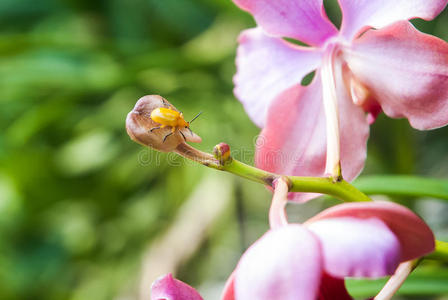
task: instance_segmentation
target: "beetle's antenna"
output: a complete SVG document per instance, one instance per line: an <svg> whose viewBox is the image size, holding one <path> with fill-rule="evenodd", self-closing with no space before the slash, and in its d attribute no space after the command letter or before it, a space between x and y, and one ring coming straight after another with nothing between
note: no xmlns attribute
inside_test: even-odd
<svg viewBox="0 0 448 300"><path fill-rule="evenodd" d="M189 123L191 123L202 114L202 111L196 115Z"/></svg>

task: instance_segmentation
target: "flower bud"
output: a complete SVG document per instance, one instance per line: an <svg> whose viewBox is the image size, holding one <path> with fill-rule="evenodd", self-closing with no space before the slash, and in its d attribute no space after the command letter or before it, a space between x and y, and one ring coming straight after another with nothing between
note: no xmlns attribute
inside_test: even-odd
<svg viewBox="0 0 448 300"><path fill-rule="evenodd" d="M220 143L214 147L213 151L215 159L216 159L221 163L219 164L223 165L232 161L232 159L229 145L225 143Z"/></svg>
<svg viewBox="0 0 448 300"><path fill-rule="evenodd" d="M180 144L185 143L184 136L188 142L200 142L201 138L192 132L187 128L176 128L173 134L169 135L172 131L174 127L168 126L152 130L151 129L159 127L161 124L154 122L151 118L151 113L154 109L163 107L178 111L178 110L165 99L158 95L148 95L139 99L132 111L128 113L126 120L126 126L127 132L131 139L138 143L152 148L159 151L166 152L170 152L176 149ZM168 134L169 136L165 138Z"/></svg>

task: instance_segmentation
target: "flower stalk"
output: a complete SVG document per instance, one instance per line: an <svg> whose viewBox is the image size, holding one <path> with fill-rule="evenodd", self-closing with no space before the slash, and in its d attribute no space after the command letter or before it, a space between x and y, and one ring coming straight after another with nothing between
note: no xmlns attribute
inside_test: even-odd
<svg viewBox="0 0 448 300"><path fill-rule="evenodd" d="M327 52L326 52L322 66L321 75L323 91L323 99L326 122L326 126L327 148L325 174L329 175L334 181L338 181L342 179L340 159L340 144L339 113L334 70L336 63L336 59L338 48L336 44L330 44Z"/></svg>
<svg viewBox="0 0 448 300"><path fill-rule="evenodd" d="M273 187L273 183L280 178L285 178L288 182L290 192L306 192L327 194L346 202L355 202L370 201L372 200L345 180L334 181L333 178L297 176L290 176L280 175L262 170L252 166L243 163L235 159L229 154L223 155L217 148L223 149L223 143L220 143L214 150L216 161L218 161L220 165L206 165L209 167L228 172L247 179ZM224 157L225 155L227 159L219 161L219 157ZM228 146L224 148L230 152L230 148Z"/></svg>
<svg viewBox="0 0 448 300"><path fill-rule="evenodd" d="M274 193L269 212L269 222L272 229L278 228L284 226L288 224L288 221L286 211L286 205L288 201L287 197L289 190L289 180L285 177L280 177L274 184Z"/></svg>
<svg viewBox="0 0 448 300"><path fill-rule="evenodd" d="M422 259L413 260L401 263L396 270L395 274L391 276L391 277L384 286L374 299L375 300L390 300L395 294L399 289L410 274L418 265Z"/></svg>

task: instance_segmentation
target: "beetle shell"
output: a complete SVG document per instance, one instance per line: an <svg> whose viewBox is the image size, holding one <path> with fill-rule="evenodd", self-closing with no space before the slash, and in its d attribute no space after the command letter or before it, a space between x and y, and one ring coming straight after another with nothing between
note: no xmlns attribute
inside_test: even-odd
<svg viewBox="0 0 448 300"><path fill-rule="evenodd" d="M163 126L180 127L189 127L189 123L184 120L182 113L179 112L170 108L161 107L154 109L151 113L150 118L155 122L159 123Z"/></svg>

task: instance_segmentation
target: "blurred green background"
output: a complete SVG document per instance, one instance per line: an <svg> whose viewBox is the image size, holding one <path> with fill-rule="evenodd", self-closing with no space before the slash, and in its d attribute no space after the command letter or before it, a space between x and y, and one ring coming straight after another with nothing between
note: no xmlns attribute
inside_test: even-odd
<svg viewBox="0 0 448 300"><path fill-rule="evenodd" d="M267 216L270 194L265 188L185 161L181 158L148 150L130 140L124 128L124 119L139 97L148 94L161 94L181 110L188 119L200 111L205 112L191 127L204 139L198 148L209 152L219 141L230 143L235 157L251 164L253 157L253 145L259 130L251 123L232 93L236 39L242 29L255 26L252 17L236 8L230 0L39 0L0 0L0 299L74 299L79 300L138 299L144 257L150 252L176 222L180 207L197 192L206 177L214 178L214 184L224 180L229 199L212 189L207 189L205 202L221 201L223 205L213 221L205 222L200 211L190 220L191 224L204 224L205 232L198 241L190 241L198 248L172 267L179 278L199 288L206 299L215 299L243 250L268 228ZM412 129L405 120L392 120L381 116L372 127L367 165L363 174L416 174L448 178L448 127L423 133ZM426 263L404 287L402 293L414 299L443 299L433 294L447 292L448 272L436 263ZM435 231L439 239L448 240L447 205L433 199L400 199L419 212ZM414 21L419 29L448 40L448 13L446 9L434 22ZM290 208L292 220L302 220L329 204L322 199ZM355 283L351 286L356 296L371 295L378 287L377 283ZM340 15L333 1L326 3L332 18L337 23Z"/></svg>

